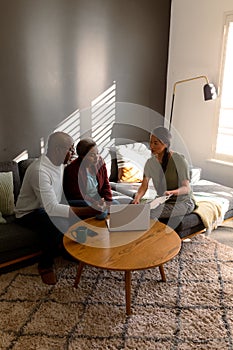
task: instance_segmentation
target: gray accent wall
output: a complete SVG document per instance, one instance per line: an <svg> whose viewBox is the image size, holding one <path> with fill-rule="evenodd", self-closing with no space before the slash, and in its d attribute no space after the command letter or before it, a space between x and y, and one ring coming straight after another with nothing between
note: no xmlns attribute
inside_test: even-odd
<svg viewBox="0 0 233 350"><path fill-rule="evenodd" d="M40 152L40 137L46 138L53 129L75 110L89 108L93 100L116 81L117 87L117 101L142 105L164 115L165 103L169 34L171 0L0 0L0 46L1 50L0 61L0 160L12 159L24 150L28 150L30 156L38 156Z"/></svg>

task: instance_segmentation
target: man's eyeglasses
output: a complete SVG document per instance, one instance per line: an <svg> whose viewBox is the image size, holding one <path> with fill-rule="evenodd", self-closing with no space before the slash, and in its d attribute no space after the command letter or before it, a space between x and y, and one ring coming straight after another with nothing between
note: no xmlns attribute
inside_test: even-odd
<svg viewBox="0 0 233 350"><path fill-rule="evenodd" d="M75 154L75 149L73 145L69 148L68 152L72 153L70 154Z"/></svg>

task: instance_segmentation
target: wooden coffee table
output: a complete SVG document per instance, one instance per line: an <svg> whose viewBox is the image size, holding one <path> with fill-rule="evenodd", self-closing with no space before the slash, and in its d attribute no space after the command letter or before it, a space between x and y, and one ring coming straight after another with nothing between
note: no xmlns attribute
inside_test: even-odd
<svg viewBox="0 0 233 350"><path fill-rule="evenodd" d="M71 227L64 236L63 240L65 248L70 255L79 261L74 287L78 286L83 268L85 264L104 269L111 270L125 271L126 308L127 315L131 314L131 271L159 267L162 281L166 281L163 265L177 255L181 247L181 239L174 230L162 223L157 221L151 220L151 227L146 231L109 232L107 228L104 220L100 221L94 218L90 218L79 222ZM88 234L84 243L78 243L72 236L71 232L79 226L84 226L88 229L97 233L93 236Z"/></svg>

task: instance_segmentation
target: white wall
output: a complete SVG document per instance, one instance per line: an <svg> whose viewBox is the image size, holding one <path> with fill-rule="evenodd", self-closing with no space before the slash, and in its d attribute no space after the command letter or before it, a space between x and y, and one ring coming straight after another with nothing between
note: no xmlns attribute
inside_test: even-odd
<svg viewBox="0 0 233 350"><path fill-rule="evenodd" d="M233 0L172 0L169 56L167 85L166 118L170 117L171 102L174 83L180 80L201 75L206 75L211 83L212 82L218 87L219 80L224 17L227 12L233 11ZM203 168L203 177L233 187L233 167L217 163L211 162L212 154L212 142L215 136L217 112L218 112L218 99L204 102L203 98L202 87L205 81L201 79L177 85L173 113L173 148L179 149L180 141L177 142L177 134L181 135L193 165Z"/></svg>

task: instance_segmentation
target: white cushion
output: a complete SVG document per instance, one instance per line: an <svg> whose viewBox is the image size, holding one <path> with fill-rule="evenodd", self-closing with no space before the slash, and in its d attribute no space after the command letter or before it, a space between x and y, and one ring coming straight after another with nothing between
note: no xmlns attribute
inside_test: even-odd
<svg viewBox="0 0 233 350"><path fill-rule="evenodd" d="M0 212L4 215L10 215L14 213L14 202L13 183L13 173L11 172L0 172Z"/></svg>
<svg viewBox="0 0 233 350"><path fill-rule="evenodd" d="M145 163L147 159L151 157L151 151L144 144L140 143L130 143L132 144L119 145L115 147L116 151L117 163L119 169L118 174L119 181L128 182L141 182L143 178L143 172Z"/></svg>

